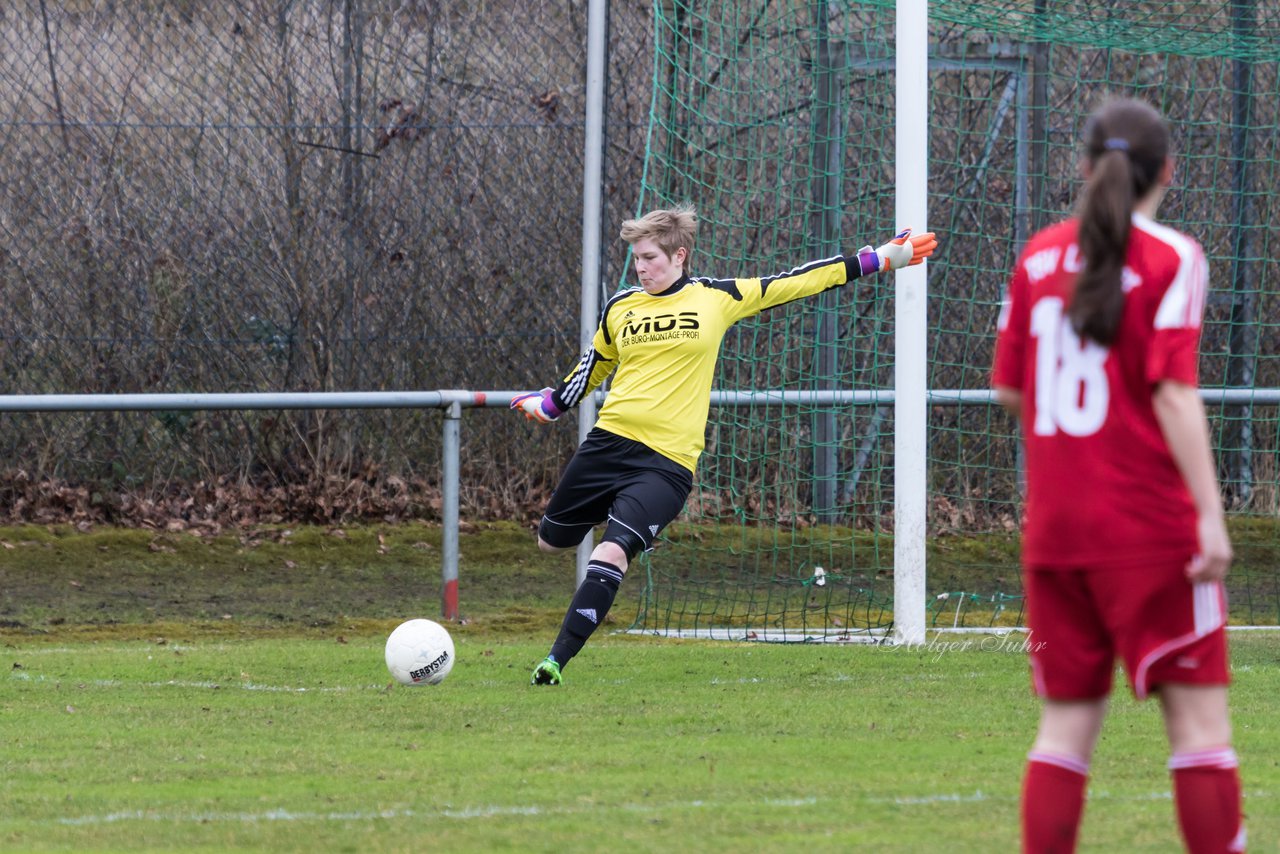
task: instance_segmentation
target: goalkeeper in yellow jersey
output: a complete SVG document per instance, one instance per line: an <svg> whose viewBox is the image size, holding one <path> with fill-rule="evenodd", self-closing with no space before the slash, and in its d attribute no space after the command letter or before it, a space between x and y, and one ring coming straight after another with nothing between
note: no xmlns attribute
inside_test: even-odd
<svg viewBox="0 0 1280 854"><path fill-rule="evenodd" d="M622 224L619 237L630 244L639 285L620 291L607 301L591 345L557 387L517 396L510 406L538 423L553 422L613 373L613 381L596 423L566 467L544 513L538 532L539 547L548 553L577 547L597 525L605 524L602 539L592 552L584 581L575 592L556 641L531 676L534 685L560 684L562 668L575 656L608 613L631 559L650 548L658 533L680 513L691 489L693 473L703 446L715 365L724 334L734 323L779 305L838 287L858 277L921 263L937 246L935 235L901 232L883 246L807 263L783 273L762 278L713 279L686 274L699 222L692 207L657 210Z"/></svg>

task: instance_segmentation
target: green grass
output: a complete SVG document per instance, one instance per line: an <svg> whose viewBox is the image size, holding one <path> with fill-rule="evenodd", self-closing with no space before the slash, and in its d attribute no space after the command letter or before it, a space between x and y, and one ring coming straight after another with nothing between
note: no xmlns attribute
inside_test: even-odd
<svg viewBox="0 0 1280 854"><path fill-rule="evenodd" d="M0 528L0 630L35 633L74 628L84 637L148 637L154 625L195 625L222 636L323 631L340 624L361 626L440 611L441 533L438 525L408 524L338 528L267 526L202 535L100 527L83 533L66 526ZM777 614L756 614L761 606L801 608L814 590L801 587L812 553L800 548L832 540L843 543L841 557L860 564L827 563L832 578L846 577L884 603L892 596L892 536L834 528L779 531L680 522L655 554L646 624L665 622L667 610L710 596L704 607L766 625ZM459 599L463 617L485 631L523 632L555 628L574 580L573 556L539 554L532 531L511 522L468 525L460 537ZM1015 624L1020 613L1020 599L1013 599L998 621L991 614L994 593L1021 594L1015 534L949 535L929 540L928 606L938 626ZM1233 623L1280 625L1280 526L1272 519L1231 519L1237 558L1228 582ZM646 566L635 567L610 617L612 627L631 625L641 611ZM833 583L826 588L827 605L842 617L867 619L867 615L840 613L838 596L850 589ZM938 594L962 591L972 600L936 600ZM775 574L789 572L790 586L775 584Z"/></svg>
<svg viewBox="0 0 1280 854"><path fill-rule="evenodd" d="M683 642L606 636L571 664L559 688L531 688L527 672L545 650L545 642L458 632L458 664L445 684L427 689L389 686L381 663L381 635L147 642L8 640L0 694L4 781L0 785L0 846L6 850L199 850L450 851L983 851L1016 849L1019 775L1036 717L1022 656L993 640L957 635L922 649ZM1169 851L1176 848L1158 710L1120 696L1097 754L1081 850ZM1255 851L1280 837L1274 692L1280 672L1274 637L1235 635L1233 707Z"/></svg>
<svg viewBox="0 0 1280 854"><path fill-rule="evenodd" d="M467 622L451 625L459 662L445 683L432 689L391 686L382 663L382 640L401 618L439 613L439 531L427 525L351 529L273 528L200 537L140 530L0 529L0 851L609 851L814 852L859 850L984 852L1016 849L1019 777L1038 713L1015 642L947 634L924 648L714 643L602 634L566 669L563 687L531 688L527 676L554 636L572 585L572 558L538 555L530 532L513 525L478 526L463 535L460 594ZM1095 761L1082 851L1177 851L1158 707L1118 695ZM1276 634L1234 633L1233 710L1254 850L1273 850L1280 833L1280 737L1273 719L1280 664ZM606 633L630 626L640 585L625 586ZM949 550L991 549L947 537Z"/></svg>
<svg viewBox="0 0 1280 854"><path fill-rule="evenodd" d="M84 636L151 636L151 624L199 624L219 635L324 631L334 626L441 613L441 533L438 526L406 524L333 528L274 526L202 536L102 527L83 533L67 527L0 528L0 629L37 634L74 627ZM533 613L539 625L552 619L548 611L562 614L574 582L573 557L539 554L532 532L510 523L471 526L462 536L459 594L464 617L492 628L528 629ZM633 610L639 589L628 589L622 601Z"/></svg>

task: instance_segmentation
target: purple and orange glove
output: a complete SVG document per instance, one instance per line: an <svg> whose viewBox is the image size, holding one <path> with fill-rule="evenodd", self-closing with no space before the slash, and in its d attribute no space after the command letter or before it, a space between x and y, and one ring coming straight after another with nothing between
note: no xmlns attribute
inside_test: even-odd
<svg viewBox="0 0 1280 854"><path fill-rule="evenodd" d="M862 275L891 270L896 270L921 263L934 252L938 245L936 234L931 231L911 238L912 229L908 228L896 234L891 241L873 250L869 245L859 250L857 255Z"/></svg>
<svg viewBox="0 0 1280 854"><path fill-rule="evenodd" d="M558 419L564 413L556 405L552 397L552 389L548 387L538 392L531 392L519 395L513 398L510 405L511 409L523 413L527 419L540 423L549 423Z"/></svg>

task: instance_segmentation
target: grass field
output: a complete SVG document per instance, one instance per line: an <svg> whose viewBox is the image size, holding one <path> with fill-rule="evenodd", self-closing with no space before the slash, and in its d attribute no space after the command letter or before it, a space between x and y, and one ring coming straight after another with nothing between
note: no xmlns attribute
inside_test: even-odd
<svg viewBox="0 0 1280 854"><path fill-rule="evenodd" d="M605 635L571 664L559 688L529 687L529 668L544 653L567 595L561 562L532 556L522 568L527 604L509 589L453 629L459 662L444 685L413 689L388 684L381 651L407 577L394 561L346 564L345 549L412 553L423 532L295 532L291 546L171 541L172 552L153 549L154 535L116 532L4 531L4 664L0 682L0 850L511 851L1015 851L1019 775L1036 716L1017 636L942 636L919 648L714 643ZM1085 851L1177 851L1158 709L1118 694L1098 752L1081 844ZM1280 637L1258 633L1233 634L1233 706L1253 851L1273 851L1280 836L1280 741L1273 706L1280 675ZM498 530L488 544L495 566L514 560ZM307 545L324 541L333 565L321 571ZM293 567L278 566L277 546L298 559ZM249 617L255 591L263 607ZM413 601L431 605L433 589ZM363 587L373 604L352 597ZM115 560L115 577L99 568Z"/></svg>

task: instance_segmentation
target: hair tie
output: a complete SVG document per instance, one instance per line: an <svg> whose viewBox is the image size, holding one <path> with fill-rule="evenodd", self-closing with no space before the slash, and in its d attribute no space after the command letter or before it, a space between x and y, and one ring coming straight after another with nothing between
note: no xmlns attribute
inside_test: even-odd
<svg viewBox="0 0 1280 854"><path fill-rule="evenodd" d="M1129 143L1125 138L1114 137L1106 139L1103 146L1104 150L1110 150L1127 152L1131 149Z"/></svg>

